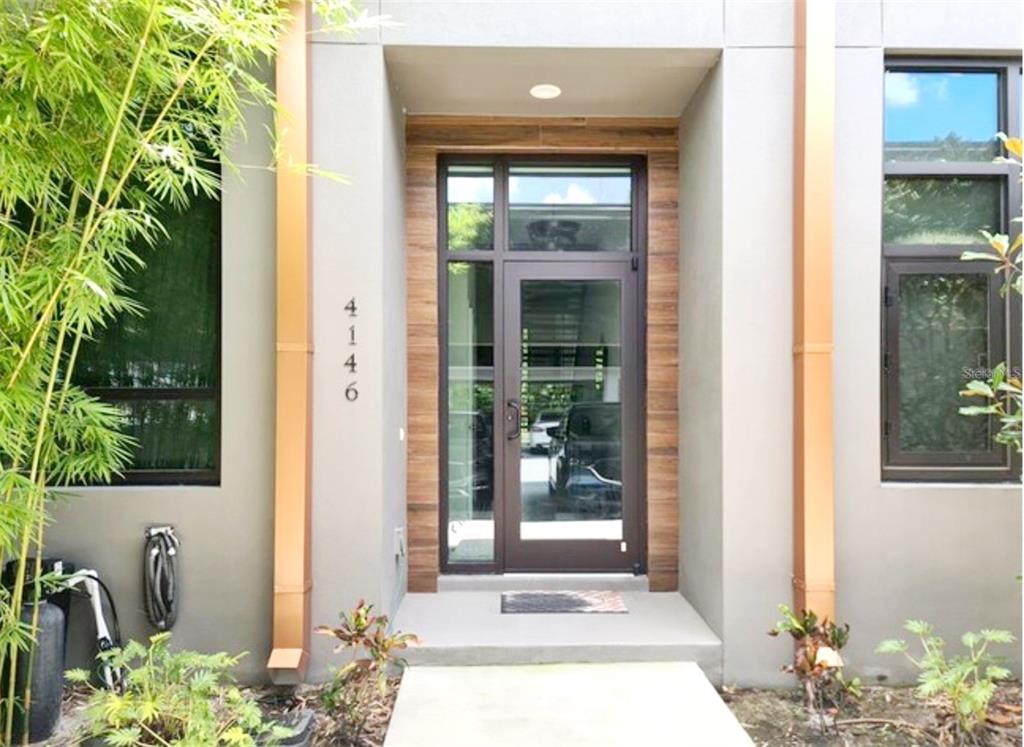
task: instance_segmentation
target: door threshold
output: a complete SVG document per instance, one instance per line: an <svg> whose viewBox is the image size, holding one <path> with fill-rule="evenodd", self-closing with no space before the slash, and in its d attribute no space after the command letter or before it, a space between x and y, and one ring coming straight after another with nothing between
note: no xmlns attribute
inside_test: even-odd
<svg viewBox="0 0 1024 747"><path fill-rule="evenodd" d="M489 591L493 592L514 591L622 591L649 592L648 576L644 575L635 575L631 573L507 573L503 574L467 574L463 575L447 574L438 576L438 592L471 591Z"/></svg>

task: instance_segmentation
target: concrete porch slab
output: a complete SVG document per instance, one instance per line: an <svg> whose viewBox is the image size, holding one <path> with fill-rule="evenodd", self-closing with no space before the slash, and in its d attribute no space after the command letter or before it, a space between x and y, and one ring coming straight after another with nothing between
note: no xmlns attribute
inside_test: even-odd
<svg viewBox="0 0 1024 747"><path fill-rule="evenodd" d="M604 747L752 747L753 743L697 666L687 662L458 667L411 667L405 672L384 747Z"/></svg>
<svg viewBox="0 0 1024 747"><path fill-rule="evenodd" d="M721 641L679 593L621 592L629 613L623 614L501 614L499 591L426 593L405 595L393 624L396 629L416 634L422 641L406 650L405 659L412 665L452 666L608 662L683 661L696 662L712 682L721 682Z"/></svg>

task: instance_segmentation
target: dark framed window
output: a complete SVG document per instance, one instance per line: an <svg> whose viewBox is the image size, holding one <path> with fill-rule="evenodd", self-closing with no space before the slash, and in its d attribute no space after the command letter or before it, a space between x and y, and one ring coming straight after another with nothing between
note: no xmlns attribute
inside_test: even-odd
<svg viewBox="0 0 1024 747"><path fill-rule="evenodd" d="M121 482L129 484L219 484L220 443L220 380L221 214L219 201L198 196L184 213L169 208L160 218L168 235L154 247L139 250L146 267L127 273L125 280L143 310L141 314L122 314L108 327L98 332L94 340L82 345L76 366L75 381L91 394L123 408L127 421L126 431L138 441L132 461Z"/></svg>
<svg viewBox="0 0 1024 747"><path fill-rule="evenodd" d="M1002 276L994 274L989 263L960 261L961 253L988 245L981 231L1009 234L1012 240L1020 230L1021 192L1019 168L996 160L1000 152L997 131L1020 137L1021 60L890 59L885 68L885 124L882 235L882 478L886 480L931 481L1009 481L1019 479L1021 459L1009 448L992 441L999 424L996 420L959 415L958 408L974 402L958 396L968 380L988 378L992 368L1003 360L1020 370L1020 298L1012 293L1001 294Z"/></svg>

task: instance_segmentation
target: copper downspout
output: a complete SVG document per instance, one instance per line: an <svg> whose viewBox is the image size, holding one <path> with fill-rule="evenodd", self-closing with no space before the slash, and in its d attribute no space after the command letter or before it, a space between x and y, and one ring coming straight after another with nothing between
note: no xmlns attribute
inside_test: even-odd
<svg viewBox="0 0 1024 747"><path fill-rule="evenodd" d="M832 277L834 192L835 58L835 0L797 0L795 7L794 277L794 604L796 609L812 609L821 617L835 618L835 544L834 517L832 350L833 346Z"/></svg>
<svg viewBox="0 0 1024 747"><path fill-rule="evenodd" d="M294 19L282 38L276 65L276 92L283 114L279 115L278 130L280 152L276 172L276 424L275 433L273 646L267 665L272 680L281 684L302 681L309 659L311 570L310 558L311 470L311 384L312 356L310 223L308 177L293 165L309 163L309 61L307 35L310 14L305 2L297 1L288 3Z"/></svg>

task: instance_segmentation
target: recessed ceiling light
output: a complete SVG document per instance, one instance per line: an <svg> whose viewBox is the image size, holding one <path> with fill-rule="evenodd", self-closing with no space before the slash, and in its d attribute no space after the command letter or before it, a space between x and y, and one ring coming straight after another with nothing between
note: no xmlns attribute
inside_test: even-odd
<svg viewBox="0 0 1024 747"><path fill-rule="evenodd" d="M530 95L538 99L554 99L561 95L562 91L557 85L546 83L541 83L533 86L530 90Z"/></svg>

